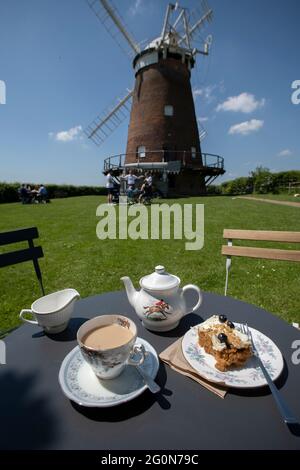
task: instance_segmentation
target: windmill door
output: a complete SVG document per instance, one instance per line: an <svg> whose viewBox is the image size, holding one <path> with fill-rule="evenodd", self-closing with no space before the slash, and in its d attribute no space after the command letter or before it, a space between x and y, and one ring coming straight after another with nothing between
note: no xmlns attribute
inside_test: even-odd
<svg viewBox="0 0 300 470"><path fill-rule="evenodd" d="M173 155L173 149L172 149L168 146L163 146L163 160L164 162L168 162L174 160Z"/></svg>

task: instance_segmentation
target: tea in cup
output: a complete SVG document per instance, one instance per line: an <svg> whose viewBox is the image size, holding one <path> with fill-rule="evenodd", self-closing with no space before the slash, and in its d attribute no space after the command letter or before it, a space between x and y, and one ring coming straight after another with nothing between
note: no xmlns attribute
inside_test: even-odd
<svg viewBox="0 0 300 470"><path fill-rule="evenodd" d="M84 323L79 329L77 333L77 339L82 355L85 360L92 368L95 374L101 379L112 379L120 375L127 364L136 365L142 364L145 358L145 350L143 346L136 344L137 330L135 323L125 316L114 314L116 315L104 315L96 317ZM134 356L140 357L135 361Z"/></svg>
<svg viewBox="0 0 300 470"><path fill-rule="evenodd" d="M31 309L22 309L19 316L23 322L26 322L32 324L37 324L43 328L46 333L53 334L59 333L63 331L67 328L70 318L73 312L75 302L81 295L74 289L66 289L44 296L38 299L31 305ZM29 319L23 316L28 314L35 319Z"/></svg>

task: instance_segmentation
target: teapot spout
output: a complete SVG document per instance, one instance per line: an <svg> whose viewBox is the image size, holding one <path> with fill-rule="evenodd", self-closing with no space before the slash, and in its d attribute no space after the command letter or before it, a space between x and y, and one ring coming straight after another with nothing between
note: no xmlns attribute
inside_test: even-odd
<svg viewBox="0 0 300 470"><path fill-rule="evenodd" d="M135 299L137 292L134 287L131 280L128 276L126 276L121 278L122 282L123 281L126 291L128 299L130 304L134 307L135 301Z"/></svg>

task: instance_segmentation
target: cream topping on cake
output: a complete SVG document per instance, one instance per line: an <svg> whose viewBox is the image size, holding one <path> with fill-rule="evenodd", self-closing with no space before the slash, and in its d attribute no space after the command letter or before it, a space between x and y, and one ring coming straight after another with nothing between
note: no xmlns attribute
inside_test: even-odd
<svg viewBox="0 0 300 470"><path fill-rule="evenodd" d="M209 329L213 326L219 324L220 324L219 318L218 315L213 315L198 326L198 329L201 330L205 330Z"/></svg>
<svg viewBox="0 0 300 470"><path fill-rule="evenodd" d="M213 350L214 349L218 351L221 351L227 348L226 342L225 344L223 341L223 343L218 339L217 335L213 334L211 338Z"/></svg>
<svg viewBox="0 0 300 470"><path fill-rule="evenodd" d="M247 335L241 332L236 328L231 328L224 322L220 322L219 315L213 315L198 326L198 331L207 331L211 330L211 335L212 347L217 351L221 351L227 348L226 342L221 342L218 338L218 333L223 333L227 334L230 341L230 336L233 343L237 342L233 340L233 336L239 341L234 345L237 349L241 349L249 347L251 343Z"/></svg>

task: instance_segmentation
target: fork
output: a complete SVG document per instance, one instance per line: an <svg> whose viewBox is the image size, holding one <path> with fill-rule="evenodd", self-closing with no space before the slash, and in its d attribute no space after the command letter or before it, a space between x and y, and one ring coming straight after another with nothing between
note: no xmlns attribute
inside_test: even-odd
<svg viewBox="0 0 300 470"><path fill-rule="evenodd" d="M259 353L255 345L253 338L252 333L247 324L245 325L241 324L241 332L247 335L251 342L253 353L256 358L261 369L267 382L272 394L280 413L283 419L286 424L297 424L298 422L289 409L282 396L277 388L274 383L272 379L264 365L259 355Z"/></svg>

